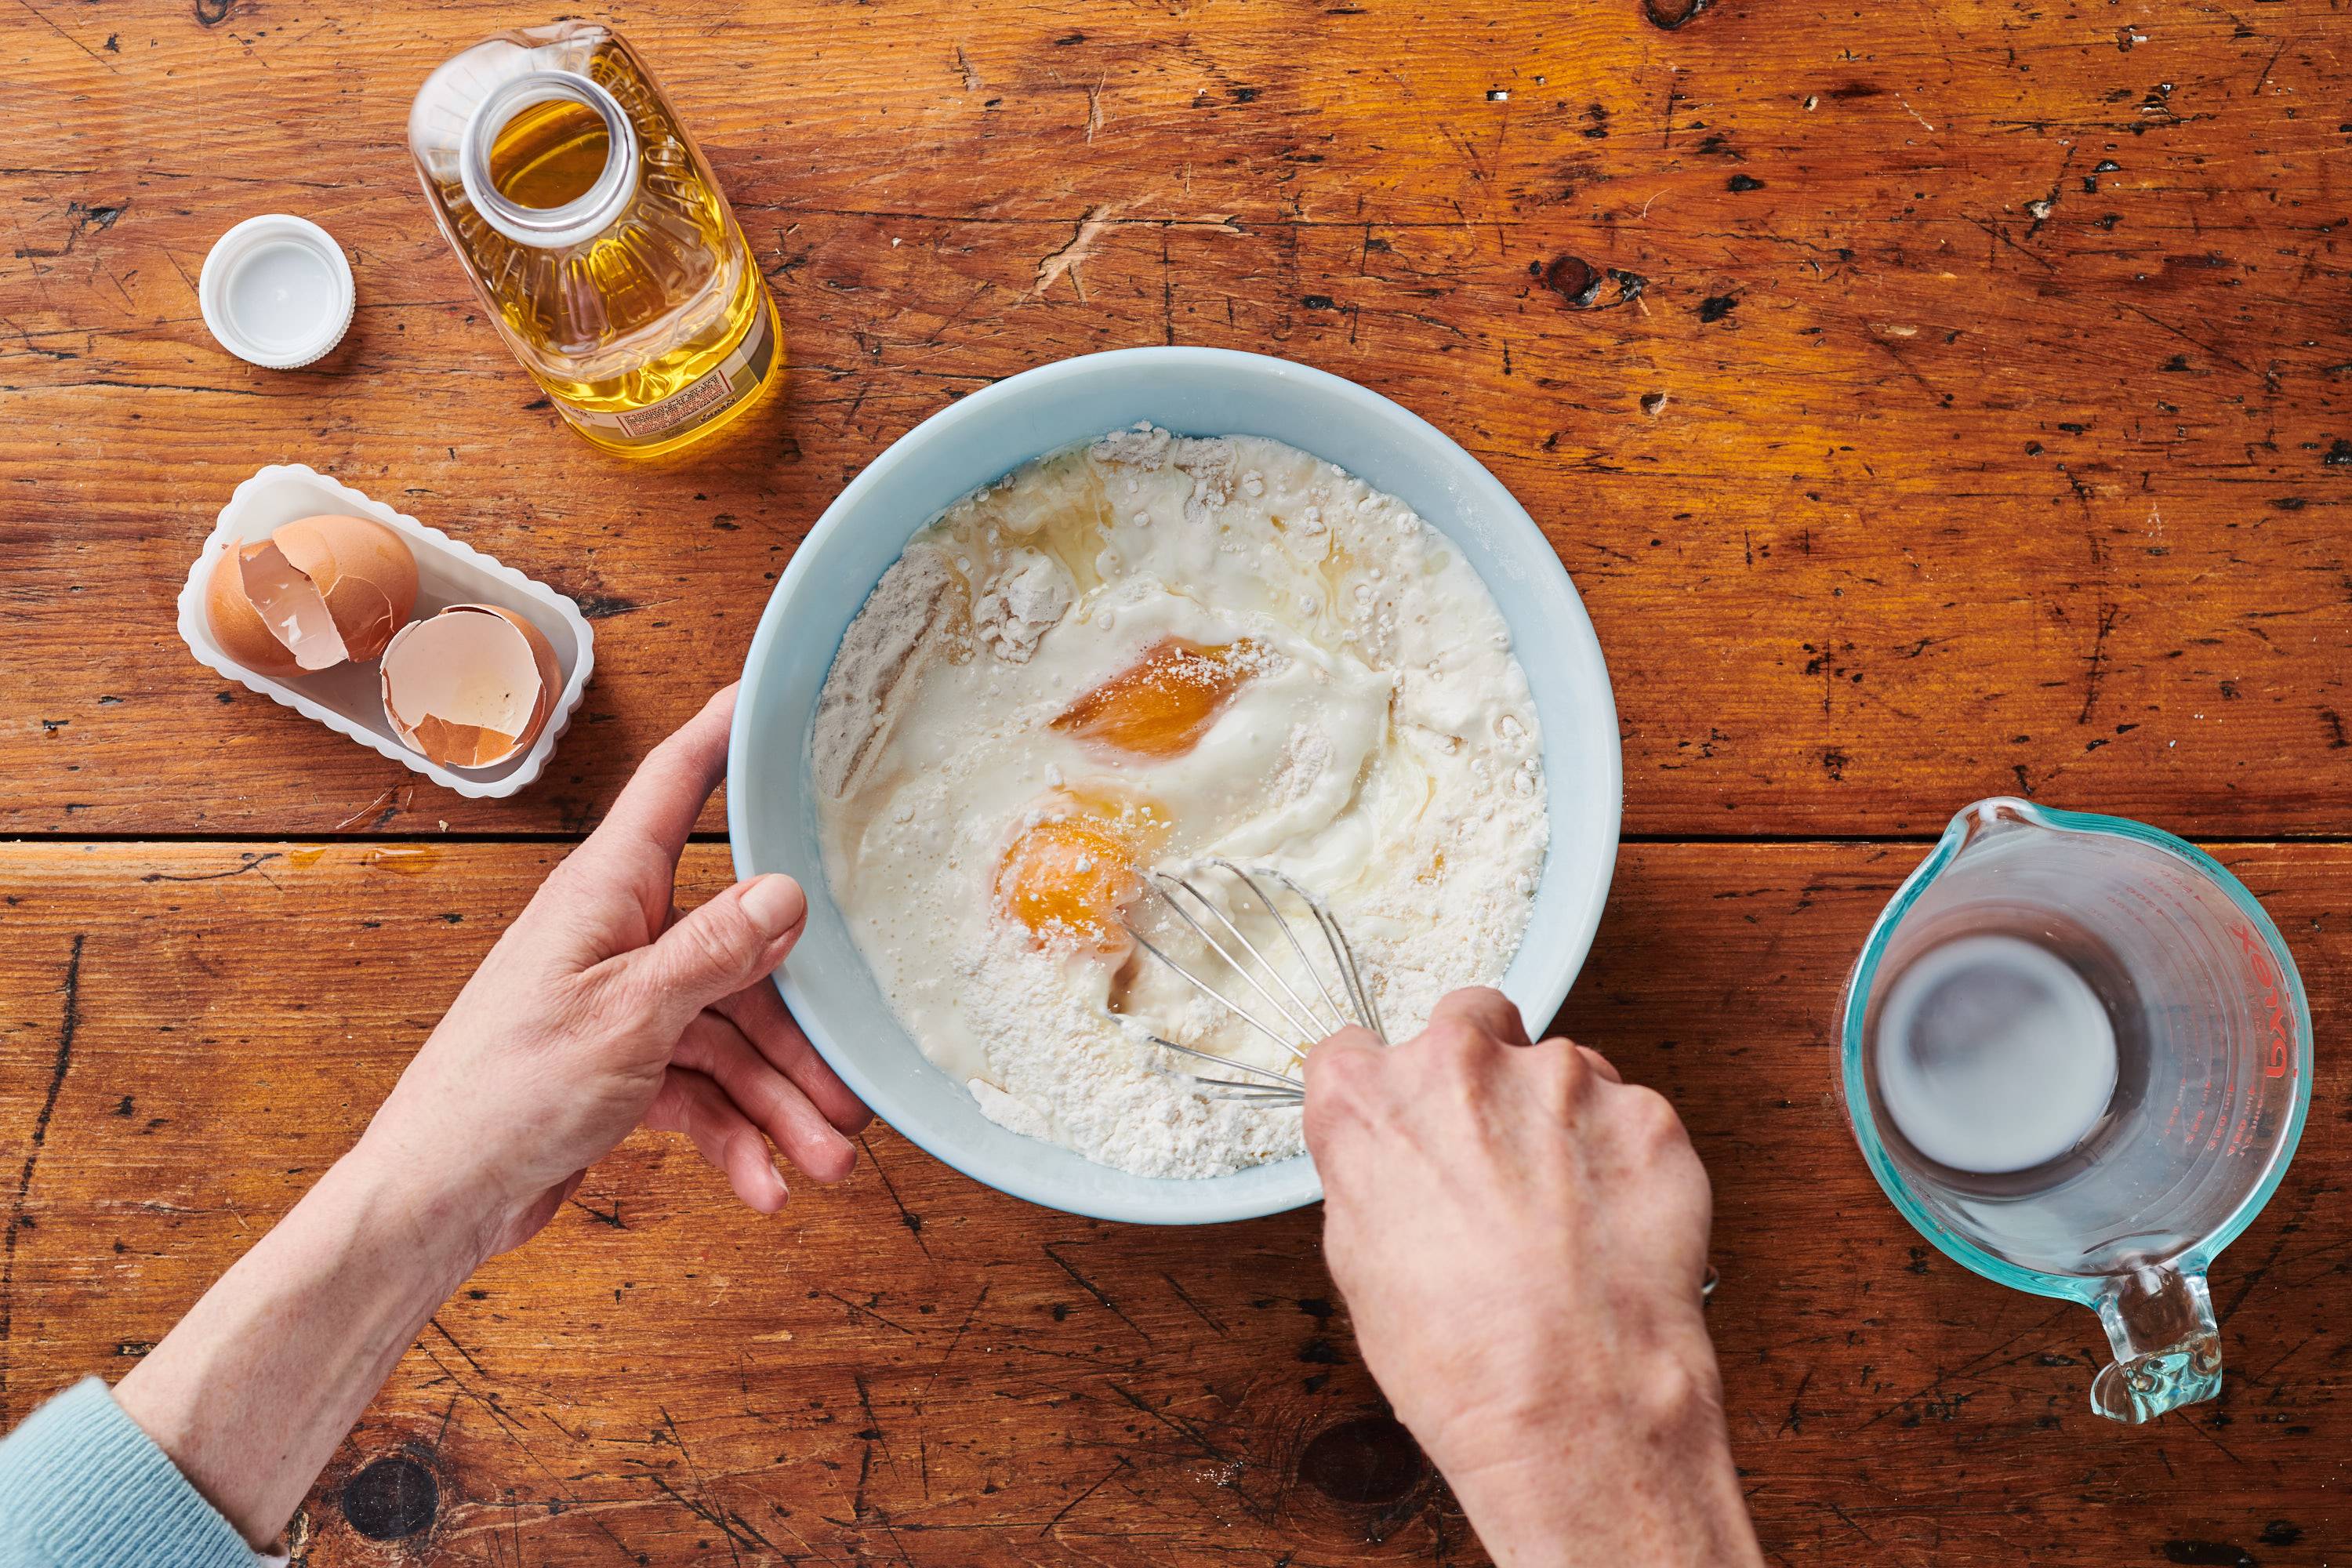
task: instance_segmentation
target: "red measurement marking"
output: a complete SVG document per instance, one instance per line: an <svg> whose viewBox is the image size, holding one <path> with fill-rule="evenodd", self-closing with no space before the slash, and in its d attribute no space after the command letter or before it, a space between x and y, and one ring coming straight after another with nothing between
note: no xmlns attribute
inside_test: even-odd
<svg viewBox="0 0 2352 1568"><path fill-rule="evenodd" d="M2248 925L2241 921L2232 927L2248 963L2253 984L2263 992L2259 1007L2269 1011L2270 1043L2264 1068L2265 1076L2274 1079L2284 1077L2288 1070L2293 1042L2284 1012L2279 971L2267 948Z"/></svg>

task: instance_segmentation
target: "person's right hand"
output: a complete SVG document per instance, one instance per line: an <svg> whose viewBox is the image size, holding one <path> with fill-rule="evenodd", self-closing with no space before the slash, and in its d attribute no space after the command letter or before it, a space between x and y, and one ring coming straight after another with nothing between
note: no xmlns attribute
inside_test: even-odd
<svg viewBox="0 0 2352 1568"><path fill-rule="evenodd" d="M1498 1563L1760 1563L1729 1457L1717 1364L1701 1310L1711 1206L1707 1179L1674 1110L1654 1090L1624 1085L1604 1058L1560 1038L1531 1046L1516 1007L1493 990L1460 990L1444 998L1421 1037L1388 1050L1361 1030L1342 1031L1307 1059L1306 1134L1326 1188L1326 1252L1369 1367L1403 1421L1450 1481Z"/></svg>

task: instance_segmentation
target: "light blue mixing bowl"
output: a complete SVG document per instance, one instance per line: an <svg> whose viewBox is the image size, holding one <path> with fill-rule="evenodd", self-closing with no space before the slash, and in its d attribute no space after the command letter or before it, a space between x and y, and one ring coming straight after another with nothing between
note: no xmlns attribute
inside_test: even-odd
<svg viewBox="0 0 2352 1568"><path fill-rule="evenodd" d="M989 1122L963 1087L924 1058L887 1005L830 896L822 865L807 742L816 700L844 630L912 533L953 500L1035 456L1143 420L1185 435L1261 435L1311 452L1403 500L1463 551L1496 598L1532 688L1544 745L1552 842L1528 931L1501 986L1537 1026L1554 1016L1581 965L1601 912L1615 858L1622 789L1617 721L1602 653L1573 585L1538 527L1501 484L1453 440L1393 402L1333 375L1271 357L1202 348L1142 348L1099 353L1045 365L992 385L926 420L890 447L840 493L792 559L756 630L746 662L730 744L727 813L738 876L781 871L795 876L809 894L808 929L776 981L786 1002L822 1055L877 1114L909 1140L970 1176L1019 1197L1079 1215L1131 1222L1200 1224L1261 1216L1318 1200L1321 1183L1305 1157L1204 1180L1150 1179L1118 1172Z"/></svg>

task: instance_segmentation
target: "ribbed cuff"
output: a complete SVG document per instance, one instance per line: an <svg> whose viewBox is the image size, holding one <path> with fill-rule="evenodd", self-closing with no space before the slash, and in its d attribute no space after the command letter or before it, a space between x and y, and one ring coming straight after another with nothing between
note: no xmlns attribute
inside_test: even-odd
<svg viewBox="0 0 2352 1568"><path fill-rule="evenodd" d="M85 1379L39 1408L0 1445L0 1559L15 1562L10 1550L30 1552L30 1562L56 1568L252 1568L265 1561L180 1472L170 1458L119 1407L103 1381Z"/></svg>

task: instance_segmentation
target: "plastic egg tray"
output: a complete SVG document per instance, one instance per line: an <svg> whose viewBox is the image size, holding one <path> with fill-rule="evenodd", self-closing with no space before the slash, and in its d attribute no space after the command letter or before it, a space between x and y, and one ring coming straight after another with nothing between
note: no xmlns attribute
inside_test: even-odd
<svg viewBox="0 0 2352 1568"><path fill-rule="evenodd" d="M178 631L198 661L251 690L302 714L463 795L480 799L510 796L539 778L581 701L593 666L593 631L572 600L495 560L302 464L268 466L240 484L225 505L178 597ZM232 544L264 539L285 522L320 514L346 514L375 519L404 535L415 553L420 583L414 617L421 620L455 603L496 605L525 616L547 636L556 653L561 689L544 728L530 748L498 765L478 769L453 769L436 764L399 742L383 710L378 667L373 659L283 679L257 673L232 659L213 637L205 612L206 579L218 554Z"/></svg>

